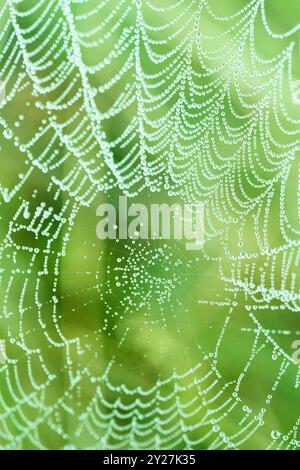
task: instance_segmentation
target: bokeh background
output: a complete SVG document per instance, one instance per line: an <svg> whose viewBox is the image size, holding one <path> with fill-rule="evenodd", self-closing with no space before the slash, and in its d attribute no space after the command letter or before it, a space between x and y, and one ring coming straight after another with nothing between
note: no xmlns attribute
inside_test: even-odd
<svg viewBox="0 0 300 470"><path fill-rule="evenodd" d="M293 82L300 80L299 53L299 2L295 0L236 1L129 1L0 1L0 79L6 82L6 99L0 106L1 216L1 283L0 338L5 341L6 358L0 365L0 446L4 449L163 448L234 449L299 448L299 369L293 358L293 342L299 338L299 130L300 106L293 98ZM117 205L120 194L127 194L130 202L144 203L203 202L206 207L205 249L188 253L180 241L99 240L96 236L96 207L104 201ZM145 45L146 34L155 52L170 59L153 62ZM194 46L187 46L186 39L194 27ZM170 152L176 162L170 167ZM189 80L196 84L192 94ZM126 128L131 130L121 139Z"/></svg>

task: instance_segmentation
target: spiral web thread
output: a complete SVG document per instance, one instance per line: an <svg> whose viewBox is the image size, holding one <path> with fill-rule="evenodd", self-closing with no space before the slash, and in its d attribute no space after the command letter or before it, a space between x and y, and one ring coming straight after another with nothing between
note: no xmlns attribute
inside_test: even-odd
<svg viewBox="0 0 300 470"><path fill-rule="evenodd" d="M1 301L1 329L3 358L0 362L0 442L2 448L50 448L52 434L64 448L199 448L220 449L253 447L297 449L300 441L297 402L300 379L299 367L292 357L291 342L299 336L299 270L300 198L299 183L300 115L296 82L299 78L299 23L282 30L271 27L271 2L260 0L221 2L206 0L173 1L149 0L37 0L0 0L0 78L7 88L0 107L1 160L17 167L16 175L11 169L8 182L2 174ZM214 293L196 298L198 305L221 312L222 323L209 350L199 347L198 362L159 379L149 388L139 385L131 387L110 377L131 329L126 330L99 374L94 364L99 358L90 345L101 341L98 330L67 335L62 331L63 301L68 294L59 292L62 267L79 213L115 187L132 198L147 190L154 194L161 191L190 203L204 202L206 217L205 246L198 260L215 266L221 294L218 299ZM238 332L249 346L246 359L229 382L223 378L221 345L231 338L230 326L237 311L241 317ZM243 384L249 375L252 384L262 354L269 365L269 392L261 398L261 406L254 410L243 396ZM292 419L286 427L275 426L272 417L278 403L276 397L286 380L295 401ZM148 304L156 294L160 303L169 302L180 274L174 275L168 287L162 282L156 293L156 281L147 278L143 303ZM99 271L95 277L79 263L78 270L92 280L84 290L95 294L105 283ZM157 254L150 244L141 257L129 246L129 256L140 277L139 260ZM280 315L289 322L284 329L276 324ZM89 383L89 398L81 397L85 383ZM119 271L126 275L126 263L121 256ZM131 299L126 299L120 307L129 312ZM48 298L42 293L49 282L52 293ZM53 362L56 352L62 353L63 361ZM178 270L195 266L180 263ZM30 195L27 189L29 183L36 188ZM43 199L53 199L53 208ZM142 286L137 280L135 295ZM109 319L103 330L111 328ZM93 305L95 295L88 301Z"/></svg>

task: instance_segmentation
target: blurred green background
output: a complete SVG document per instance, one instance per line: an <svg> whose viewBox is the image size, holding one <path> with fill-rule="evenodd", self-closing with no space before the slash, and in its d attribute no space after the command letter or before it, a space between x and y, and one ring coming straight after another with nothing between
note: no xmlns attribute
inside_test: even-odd
<svg viewBox="0 0 300 470"><path fill-rule="evenodd" d="M298 0L254 2L238 0L198 2L139 2L127 1L49 2L26 0L17 5L0 0L0 79L6 82L6 100L0 107L1 213L1 289L0 338L5 341L7 359L0 366L0 445L2 449L123 448L234 448L238 449L299 448L299 368L291 359L293 341L299 338L299 202L297 198L300 108L291 97L291 80L299 80L299 31L287 34L300 21ZM185 252L182 242L164 241L97 240L96 234L96 207L103 202L118 204L119 195L126 193L132 202L153 203L204 202L206 210L205 247L200 252ZM147 34L154 51L171 59L151 62L145 42ZM129 154L134 164L119 177L115 177ZM199 19L191 48L184 42ZM267 33L261 9L264 4L267 23L276 36ZM132 137L117 141L130 124ZM170 168L168 157L172 151L177 168ZM102 140L110 143L112 162ZM143 132L135 117L143 116ZM144 81L139 89L139 64ZM113 60L104 61L114 49ZM189 79L197 85L192 93Z"/></svg>

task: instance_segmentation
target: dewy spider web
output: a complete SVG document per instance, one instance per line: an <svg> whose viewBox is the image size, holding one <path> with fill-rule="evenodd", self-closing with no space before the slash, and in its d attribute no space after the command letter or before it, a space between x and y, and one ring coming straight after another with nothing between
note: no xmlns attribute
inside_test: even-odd
<svg viewBox="0 0 300 470"><path fill-rule="evenodd" d="M292 342L299 338L299 261L300 207L299 190L300 110L296 87L299 79L299 9L296 1L240 0L0 0L0 79L6 83L6 96L1 105L1 309L0 336L6 356L0 363L0 445L4 449L91 448L243 449L248 448L299 449L299 367L293 358ZM190 257L174 243L115 241L100 244L95 235L95 206L106 198L115 199L118 192L137 198L153 197L205 204L205 243L202 251Z"/></svg>

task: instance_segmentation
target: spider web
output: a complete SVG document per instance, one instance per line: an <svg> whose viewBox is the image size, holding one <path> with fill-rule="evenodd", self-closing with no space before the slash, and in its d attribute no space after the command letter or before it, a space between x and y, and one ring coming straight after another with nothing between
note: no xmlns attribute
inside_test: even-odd
<svg viewBox="0 0 300 470"><path fill-rule="evenodd" d="M250 448L295 449L300 447L297 401L300 379L299 366L293 359L292 342L299 337L299 259L300 210L299 189L300 111L297 90L299 71L299 28L296 5L290 0L290 24L274 20L284 13L279 1L153 0L0 0L0 79L6 84L6 95L0 105L1 185L1 333L3 352L0 364L0 444L3 449L85 448L90 449L124 448L239 449ZM178 246L157 241L108 241L100 245L95 236L95 206L105 199L115 200L119 193L132 198L155 198L205 204L205 243L202 251L190 256ZM282 403L289 401L288 416Z"/></svg>

